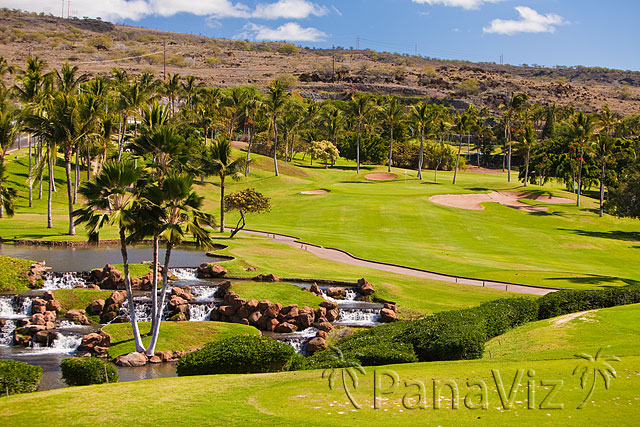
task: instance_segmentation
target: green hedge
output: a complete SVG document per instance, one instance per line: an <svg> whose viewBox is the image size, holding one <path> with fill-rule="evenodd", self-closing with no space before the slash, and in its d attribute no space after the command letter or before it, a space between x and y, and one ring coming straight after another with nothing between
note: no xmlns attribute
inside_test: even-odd
<svg viewBox="0 0 640 427"><path fill-rule="evenodd" d="M37 391L42 375L42 368L38 366L34 366L23 362L12 360L0 360L0 396L5 396L9 394L27 393Z"/></svg>
<svg viewBox="0 0 640 427"><path fill-rule="evenodd" d="M604 289L595 291L581 290L571 290L554 292L546 295L538 300L539 306L539 310L538 317L540 320L567 314L577 312L637 303L640 303L640 285L629 285L629 286Z"/></svg>
<svg viewBox="0 0 640 427"><path fill-rule="evenodd" d="M177 368L178 376L201 375L215 374L275 372L286 370L293 362L300 363L295 358L295 350L287 344L263 336L235 336L207 344L201 349L186 355L178 361Z"/></svg>
<svg viewBox="0 0 640 427"><path fill-rule="evenodd" d="M70 357L62 360L60 364L62 373L62 377L67 385L72 386L78 386L96 384L101 384L106 382L111 383L118 381L118 374L116 368L110 363L94 357Z"/></svg>

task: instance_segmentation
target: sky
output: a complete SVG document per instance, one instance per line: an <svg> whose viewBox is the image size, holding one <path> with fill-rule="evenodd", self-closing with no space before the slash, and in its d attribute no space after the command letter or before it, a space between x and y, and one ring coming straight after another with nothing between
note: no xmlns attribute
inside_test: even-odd
<svg viewBox="0 0 640 427"><path fill-rule="evenodd" d="M65 15L97 17L113 22L162 30L197 34L206 36L257 41L289 41L302 46L328 48L335 46L366 49L413 54L435 58L467 60L477 62L501 62L515 65L570 66L581 65L640 71L640 26L636 24L640 13L640 0L343 0L102 0L0 0L0 6L60 15L65 2Z"/></svg>

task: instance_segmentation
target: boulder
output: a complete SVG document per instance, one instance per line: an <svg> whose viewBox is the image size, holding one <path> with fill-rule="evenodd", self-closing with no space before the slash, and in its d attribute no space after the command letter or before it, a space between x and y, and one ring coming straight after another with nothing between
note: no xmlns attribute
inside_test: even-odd
<svg viewBox="0 0 640 427"><path fill-rule="evenodd" d="M46 311L43 316L46 323L47 322L55 322L57 317L56 314L56 312L52 311Z"/></svg>
<svg viewBox="0 0 640 427"><path fill-rule="evenodd" d="M172 360L173 358L173 352L170 350L162 352L156 352L155 355L156 356L160 358L162 362L168 362Z"/></svg>
<svg viewBox="0 0 640 427"><path fill-rule="evenodd" d="M186 313L179 312L169 317L168 321L186 321L188 320L186 315L184 314Z"/></svg>
<svg viewBox="0 0 640 427"><path fill-rule="evenodd" d="M320 307L323 307L327 309L327 310L331 310L336 309L338 305L337 302L333 301L323 301L320 303Z"/></svg>
<svg viewBox="0 0 640 427"><path fill-rule="evenodd" d="M395 303L384 303L384 308L387 309L391 310L397 313L397 304Z"/></svg>
<svg viewBox="0 0 640 427"><path fill-rule="evenodd" d="M181 308L182 307L186 307L189 303L184 299L178 296L174 295L172 295L168 303L168 307L170 311L176 311L176 310L184 312Z"/></svg>
<svg viewBox="0 0 640 427"><path fill-rule="evenodd" d="M148 363L161 363L162 361L162 360L159 356L153 355L155 356L151 356L148 361L150 362Z"/></svg>
<svg viewBox="0 0 640 427"><path fill-rule="evenodd" d="M252 278L254 281L267 282L279 282L279 278L273 274L260 274Z"/></svg>
<svg viewBox="0 0 640 427"><path fill-rule="evenodd" d="M309 327L310 327L314 320L314 315L306 312L304 313L300 313L296 319L296 323L300 326L301 329L305 329Z"/></svg>
<svg viewBox="0 0 640 427"><path fill-rule="evenodd" d="M280 333L291 333L296 331L297 330L297 326L295 324L287 322L284 322L279 324L275 327L274 331Z"/></svg>
<svg viewBox="0 0 640 427"><path fill-rule="evenodd" d="M52 291L45 291L43 294L43 299L46 301L50 301L55 300L55 298Z"/></svg>
<svg viewBox="0 0 640 427"><path fill-rule="evenodd" d="M177 287L173 287L171 291L171 294L183 299L184 300L188 302L194 300L195 298L190 292L190 288L188 287L183 288Z"/></svg>
<svg viewBox="0 0 640 427"><path fill-rule="evenodd" d="M105 304L105 300L97 299L99 300L96 300L92 301L87 310L88 313L93 315L97 315L101 314L104 308Z"/></svg>
<svg viewBox="0 0 640 427"><path fill-rule="evenodd" d="M14 345L19 346L28 346L30 343L32 338L30 335L26 335L17 333L14 333L13 340Z"/></svg>
<svg viewBox="0 0 640 427"><path fill-rule="evenodd" d="M313 283L310 288L310 292L314 294L319 296L322 295L322 292L320 288L317 284L318 283Z"/></svg>
<svg viewBox="0 0 640 427"><path fill-rule="evenodd" d="M98 285L94 284L90 284L86 285L87 290L88 289L95 290L99 290L101 289Z"/></svg>
<svg viewBox="0 0 640 427"><path fill-rule="evenodd" d="M262 315L259 311L255 311L249 315L248 320L251 325L256 326L259 324L259 321L262 316Z"/></svg>
<svg viewBox="0 0 640 427"><path fill-rule="evenodd" d="M106 346L110 346L111 344L111 338L110 334L103 330L100 330L99 334L102 338L102 345Z"/></svg>
<svg viewBox="0 0 640 427"><path fill-rule="evenodd" d="M222 314L227 317L231 317L235 314L235 310L230 306L220 306L219 309Z"/></svg>
<svg viewBox="0 0 640 427"><path fill-rule="evenodd" d="M57 337L57 333L56 333L52 331L39 331L34 335L33 340L34 341L39 344L45 346L49 346Z"/></svg>
<svg viewBox="0 0 640 427"><path fill-rule="evenodd" d="M392 322L397 320L397 316L396 312L390 309L384 308L381 310L380 317L380 321L385 323Z"/></svg>
<svg viewBox="0 0 640 427"><path fill-rule="evenodd" d="M100 317L100 323L105 324L112 322L117 316L117 311L103 311Z"/></svg>
<svg viewBox="0 0 640 427"><path fill-rule="evenodd" d="M372 295L375 291L373 287L365 278L362 278L358 280L357 285L356 287L359 293L365 296L367 296Z"/></svg>
<svg viewBox="0 0 640 427"><path fill-rule="evenodd" d="M111 295L105 302L105 306L109 306L109 305L113 304L118 306L124 302L127 296L126 291L118 292L120 291L116 291L111 294Z"/></svg>
<svg viewBox="0 0 640 427"><path fill-rule="evenodd" d="M227 280L223 281L218 284L218 289L217 293L221 295L225 295L223 294L232 286L231 281Z"/></svg>
<svg viewBox="0 0 640 427"><path fill-rule="evenodd" d="M119 366L127 366L131 367L144 366L147 362L147 356L143 353L133 352L128 354L119 356L115 359L115 364Z"/></svg>
<svg viewBox="0 0 640 427"><path fill-rule="evenodd" d="M83 336L81 342L80 346L78 348L78 352L90 352L92 353L95 346L99 346L103 344L103 338L100 334L96 333L90 333Z"/></svg>
<svg viewBox="0 0 640 427"><path fill-rule="evenodd" d="M211 321L220 321L222 317L222 315L218 308L219 307L214 307L210 313L210 315L209 317Z"/></svg>
<svg viewBox="0 0 640 427"><path fill-rule="evenodd" d="M46 308L47 311L53 311L57 313L58 312L62 310L62 306L60 302L54 299L52 299L47 301Z"/></svg>
<svg viewBox="0 0 640 427"><path fill-rule="evenodd" d="M264 329L268 331L274 331L277 326L279 325L279 321L277 319L266 316L263 316L267 319L264 323Z"/></svg>
<svg viewBox="0 0 640 427"><path fill-rule="evenodd" d="M243 304L238 310L236 314L241 318L248 318L250 314L253 314L247 306L247 304Z"/></svg>
<svg viewBox="0 0 640 427"><path fill-rule="evenodd" d="M322 338L326 340L327 339L329 334L326 331L318 330L316 334L316 337L318 337Z"/></svg>
<svg viewBox="0 0 640 427"><path fill-rule="evenodd" d="M65 313L65 318L77 324L86 325L90 323L87 318L85 314L85 310L81 309L79 310L70 310Z"/></svg>
<svg viewBox="0 0 640 427"><path fill-rule="evenodd" d="M199 278L219 278L224 277L227 273L227 269L223 267L218 264L206 263L202 263L197 270L196 276Z"/></svg>
<svg viewBox="0 0 640 427"><path fill-rule="evenodd" d="M313 338L307 342L306 349L307 353L312 354L318 351L326 349L326 342L324 338L319 337L315 337Z"/></svg>
<svg viewBox="0 0 640 427"><path fill-rule="evenodd" d="M286 316L287 315L293 310L295 310L295 316L293 317L297 316L298 312L298 305L296 304L290 304L292 305L283 306L281 310L280 309L280 313Z"/></svg>
<svg viewBox="0 0 640 427"><path fill-rule="evenodd" d="M32 301L32 313L35 314L39 313L43 314L46 310L47 303L44 299L38 298L34 298Z"/></svg>
<svg viewBox="0 0 640 427"><path fill-rule="evenodd" d="M237 311L243 306L247 303L247 300L243 298L235 297L231 302L231 306Z"/></svg>
<svg viewBox="0 0 640 427"><path fill-rule="evenodd" d="M321 307L315 310L315 319L324 318L326 315L326 308L322 307Z"/></svg>
<svg viewBox="0 0 640 427"><path fill-rule="evenodd" d="M259 302L257 300L253 299L248 301L247 301L246 305L245 305L250 312L255 312L257 309L258 311L258 306Z"/></svg>
<svg viewBox="0 0 640 427"><path fill-rule="evenodd" d="M264 315L273 318L277 318L282 308L282 304L281 304L277 302L272 304L271 304L267 310L265 310Z"/></svg>
<svg viewBox="0 0 640 427"><path fill-rule="evenodd" d="M329 287L326 291L326 295L333 298L344 298L345 294L345 289L340 287Z"/></svg>
<svg viewBox="0 0 640 427"><path fill-rule="evenodd" d="M326 319L330 322L334 322L339 319L340 315L339 314L339 310L337 309L327 310Z"/></svg>
<svg viewBox="0 0 640 427"><path fill-rule="evenodd" d="M268 300L261 300L258 304L257 309L261 312L263 313L268 309L271 304L272 303Z"/></svg>
<svg viewBox="0 0 640 427"><path fill-rule="evenodd" d="M319 322L316 327L320 330L322 331L329 332L332 330L333 330L333 326L331 323L327 322Z"/></svg>
<svg viewBox="0 0 640 427"><path fill-rule="evenodd" d="M256 267L247 267L246 270L246 271L250 272L248 271L256 271L259 269Z"/></svg>
<svg viewBox="0 0 640 427"><path fill-rule="evenodd" d="M33 314L31 318L31 323L37 325L45 325L46 323L46 321L44 317L44 314L38 313L34 314Z"/></svg>

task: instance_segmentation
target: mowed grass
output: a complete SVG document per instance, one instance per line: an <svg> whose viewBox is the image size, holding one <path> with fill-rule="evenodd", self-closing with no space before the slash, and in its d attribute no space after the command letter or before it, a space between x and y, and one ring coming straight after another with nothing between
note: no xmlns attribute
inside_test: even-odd
<svg viewBox="0 0 640 427"><path fill-rule="evenodd" d="M571 358L574 354L584 352L593 355L601 348L608 347L604 352L618 356L640 355L640 304L629 305L570 314L527 324L512 330L501 336L494 338L487 343L484 357L518 360Z"/></svg>
<svg viewBox="0 0 640 427"><path fill-rule="evenodd" d="M630 356L613 363L618 374L607 391L600 381L588 404L582 409L576 409L588 392L580 387L579 376L571 376L578 359L569 360L501 362L486 360L406 364L376 368L379 376L386 367L396 372L400 383L394 391L388 376L381 377L381 390L392 392L380 396L379 409L374 409L374 368L366 368L366 375L358 374L359 384L354 392L352 383L346 382L354 399L363 409L355 409L349 402L342 387L341 371L337 371L336 386L332 391L321 371L311 371L242 375L220 375L172 378L61 389L0 398L0 412L4 426L17 426L46 424L52 426L73 424L90 426L95 424L153 426L180 423L184 425L232 425L297 426L311 423L322 426L339 426L474 425L489 426L534 425L538 426L633 425L640 417L640 407L637 391L640 387L640 357ZM526 377L514 395L512 409L503 409L491 369L499 370L505 393L509 393L516 371L535 372L533 378ZM456 382L461 398L458 410L451 409L451 391L444 386L440 410L433 409L433 380ZM485 381L488 398L488 409L466 409L464 397L480 388L466 384L471 380ZM405 395L415 396L417 386L405 386L404 380L410 384L420 380L425 384L427 409L406 409L402 402ZM563 405L563 409L541 409L540 406L552 388L540 385L542 381L564 381L550 403ZM535 379L535 409L527 409L527 382ZM176 396L183 396L176 410ZM45 420L40 409L47 408ZM478 403L477 395L468 401ZM408 400L409 405L415 405L415 400Z"/></svg>
<svg viewBox="0 0 640 427"><path fill-rule="evenodd" d="M231 323L204 321L206 322L162 322L160 326L160 333L155 351L165 351L170 350L175 351L197 349L203 347L206 343L236 335L260 335L259 331L251 326ZM105 325L102 329L111 335L111 345L108 349L108 355L112 358L135 351L135 345L133 341L133 335L130 322ZM139 322L140 333L144 335L150 332L150 322ZM148 346L151 336L143 336L143 343Z"/></svg>
<svg viewBox="0 0 640 427"><path fill-rule="evenodd" d="M75 309L82 309L86 310L92 301L101 299L102 300L106 300L111 295L113 291L107 290L77 289L58 289L53 292L55 299L59 301L62 306L62 310L59 316L63 316L67 311ZM94 323L99 324L99 315L87 315L88 319Z"/></svg>
<svg viewBox="0 0 640 427"><path fill-rule="evenodd" d="M259 300L268 300L273 303L278 302L285 306L295 304L299 307L308 306L316 309L324 299L315 295L304 289L294 285L286 283L244 282L237 282L232 284L231 290L235 292L241 297L249 300L254 299Z"/></svg>
<svg viewBox="0 0 640 427"><path fill-rule="evenodd" d="M432 181L432 171L425 171L423 181L417 180L415 171L393 170L399 177L393 181L379 182L366 180L363 176L379 167L365 167L356 175L351 163L341 160L336 168L325 169L323 165L313 167L297 158L293 164L282 164L280 177L273 176L271 159L253 154L254 163L249 177L238 182L228 182L227 192L253 187L270 197L272 208L270 213L248 215L247 227L295 235L307 242L344 249L360 257L458 275L554 287L589 288L624 285L640 279L640 264L637 256L640 237L640 223L636 220L596 216L596 200L585 197L583 206L529 202L550 207L547 212L524 212L493 203L485 203L482 212L440 206L428 200L431 195L442 194L525 190L516 179L507 184L506 174L459 173L457 185L451 185L452 172L439 172L437 184ZM0 220L0 236L45 239L67 239L66 228L64 182L59 179L54 201L54 230L46 229L46 200L36 200L32 209L26 208L26 159L22 157L8 162L13 184L20 192L16 218ZM205 197L205 209L219 217L219 189L217 180L211 178L195 189ZM543 187L531 185L526 190L576 198L556 184ZM304 195L299 192L317 188L329 188L330 194ZM115 230L109 228L100 234L102 238L116 238ZM238 216L232 212L228 215L227 225L234 225ZM62 178L64 170L58 165L55 176ZM86 239L80 227L76 239Z"/></svg>
<svg viewBox="0 0 640 427"><path fill-rule="evenodd" d="M24 260L0 255L0 292L19 292L29 290L28 286L29 282L27 278L27 273L29 268L35 261Z"/></svg>

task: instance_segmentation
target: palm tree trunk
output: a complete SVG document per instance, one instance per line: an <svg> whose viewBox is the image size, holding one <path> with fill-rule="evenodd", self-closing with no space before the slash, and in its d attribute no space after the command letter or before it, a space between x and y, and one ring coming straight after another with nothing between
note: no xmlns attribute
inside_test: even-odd
<svg viewBox="0 0 640 427"><path fill-rule="evenodd" d="M251 149L252 145L253 133L253 124L251 128L250 126L247 154L245 172L245 177L247 177L249 172L250 158Z"/></svg>
<svg viewBox="0 0 640 427"><path fill-rule="evenodd" d="M389 152L388 167L388 171L390 174L391 170L392 159L393 139L393 123L391 123L390 136L390 147Z"/></svg>
<svg viewBox="0 0 640 427"><path fill-rule="evenodd" d="M459 163L460 153L461 155L461 148L462 144L460 141L457 154L455 168L454 170L453 183L455 186L456 181Z"/></svg>
<svg viewBox="0 0 640 427"><path fill-rule="evenodd" d="M360 164L360 123L358 123L357 130L357 174L359 174Z"/></svg>
<svg viewBox="0 0 640 427"><path fill-rule="evenodd" d="M600 199L599 216L602 217L603 215L603 208L604 192L605 172L605 162L603 161L602 163L602 167L600 185Z"/></svg>
<svg viewBox="0 0 640 427"><path fill-rule="evenodd" d="M162 310L162 307L158 307L157 300L158 302L158 291L157 287L158 283L158 258L159 236L155 234L153 241L153 257L152 266L153 270L152 275L152 288L151 292L152 298L152 307L151 318L152 320L151 331L153 331L155 327L156 319L157 312ZM147 353L150 357L154 353L149 353L149 349L147 349Z"/></svg>
<svg viewBox="0 0 640 427"><path fill-rule="evenodd" d="M155 348L159 334L159 331L162 318L162 307L164 307L164 303L167 291L169 287L168 282L168 275L170 258L172 247L172 243L168 242L167 243L163 268L162 277L163 282L162 284L162 288L155 320L154 328L152 330L151 340L147 350L147 354L152 354L155 352Z"/></svg>
<svg viewBox="0 0 640 427"><path fill-rule="evenodd" d="M418 179L422 180L423 157L424 134L424 132L421 128L421 134L419 154L418 173Z"/></svg>
<svg viewBox="0 0 640 427"><path fill-rule="evenodd" d="M79 184L79 175L80 171L79 162L79 146L76 152L75 164L74 171L74 176L73 197L73 204L77 204L77 192Z"/></svg>
<svg viewBox="0 0 640 427"><path fill-rule="evenodd" d="M87 157L86 156L87 174L87 181L91 180L90 179L91 163L90 147L88 143L87 144L87 149L86 153Z"/></svg>
<svg viewBox="0 0 640 427"><path fill-rule="evenodd" d="M68 207L69 219L69 235L75 235L75 229L72 212L73 212L73 200L71 176L71 153L69 152L65 154L65 168L67 184Z"/></svg>
<svg viewBox="0 0 640 427"><path fill-rule="evenodd" d="M437 174L440 163L440 161L438 161L435 168L434 173L434 183L437 183Z"/></svg>
<svg viewBox="0 0 640 427"><path fill-rule="evenodd" d="M277 140L278 142L277 127L276 117L274 114L273 121L274 141L274 162L275 176L279 176L277 160Z"/></svg>
<svg viewBox="0 0 640 427"><path fill-rule="evenodd" d="M508 157L507 161L508 173L508 182L511 182L511 166L512 150L512 146L510 142L508 145Z"/></svg>
<svg viewBox="0 0 640 427"><path fill-rule="evenodd" d="M529 165L530 155L530 150L527 150L526 161L525 175L524 184L525 187L528 186Z"/></svg>
<svg viewBox="0 0 640 427"><path fill-rule="evenodd" d="M220 218L221 216L220 225L220 232L223 233L224 231L224 205L225 185L224 180L225 182L225 177L223 173L220 177L221 179L220 188L221 188L220 209Z"/></svg>
<svg viewBox="0 0 640 427"><path fill-rule="evenodd" d="M577 192L577 205L579 208L580 204L581 186L582 183L581 180L582 167L583 159L583 148L581 145L580 156L580 163L578 167L578 171Z"/></svg>
<svg viewBox="0 0 640 427"><path fill-rule="evenodd" d="M127 295L129 307L130 317L134 339L136 350L138 352L143 352L145 351L140 334L135 314L135 305L130 281L129 264L128 255L126 245L126 241L124 228L121 227L119 232L120 236L121 251L122 259L123 259L125 287Z"/></svg>
<svg viewBox="0 0 640 427"><path fill-rule="evenodd" d="M52 199L54 183L53 168L53 160L51 146L50 144L47 144L48 156L48 202L47 221L48 223L47 228L53 228L52 213Z"/></svg>
<svg viewBox="0 0 640 427"><path fill-rule="evenodd" d="M27 135L28 141L28 150L29 154L28 171L28 176L29 198L29 207L33 207L33 198L32 181L31 176L32 178L32 142L31 135L29 134Z"/></svg>

